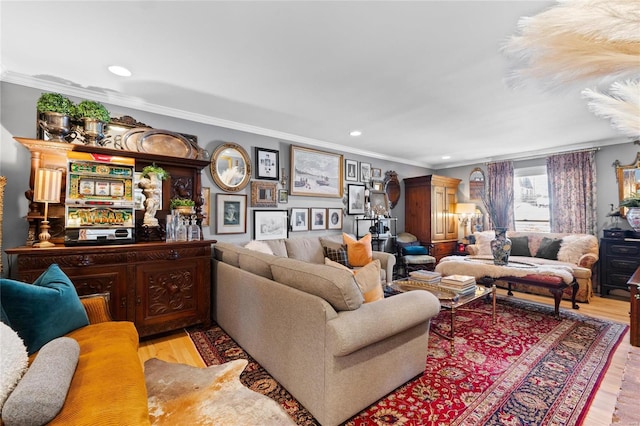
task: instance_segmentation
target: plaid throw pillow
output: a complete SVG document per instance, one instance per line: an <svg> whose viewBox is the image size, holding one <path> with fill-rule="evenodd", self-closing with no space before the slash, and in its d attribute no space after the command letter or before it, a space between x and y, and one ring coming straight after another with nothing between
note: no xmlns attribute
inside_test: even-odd
<svg viewBox="0 0 640 426"><path fill-rule="evenodd" d="M348 261L347 251L344 245L342 247L338 248L324 247L325 257L326 257L333 261L341 264L349 268L352 268Z"/></svg>

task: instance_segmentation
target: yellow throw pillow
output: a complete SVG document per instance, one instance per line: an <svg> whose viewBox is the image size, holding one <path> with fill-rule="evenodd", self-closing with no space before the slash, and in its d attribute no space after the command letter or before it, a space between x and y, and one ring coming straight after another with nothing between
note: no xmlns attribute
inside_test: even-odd
<svg viewBox="0 0 640 426"><path fill-rule="evenodd" d="M357 270L352 270L343 265L328 258L325 258L325 264L336 268L350 271L354 274L354 278L364 297L364 303L367 303L383 299L384 297L384 292L380 280L380 261L377 259L371 262L367 265Z"/></svg>
<svg viewBox="0 0 640 426"><path fill-rule="evenodd" d="M359 240L355 240L345 233L343 233L343 241L347 246L347 255L350 266L359 267L368 265L372 260L372 255L371 234L367 234Z"/></svg>

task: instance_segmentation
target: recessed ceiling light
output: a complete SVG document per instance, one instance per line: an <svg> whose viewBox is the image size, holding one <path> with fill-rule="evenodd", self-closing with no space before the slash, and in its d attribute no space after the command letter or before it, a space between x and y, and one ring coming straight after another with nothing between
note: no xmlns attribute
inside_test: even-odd
<svg viewBox="0 0 640 426"><path fill-rule="evenodd" d="M128 77L132 75L131 70L130 72L127 68L117 65L113 65L108 67L108 70L112 73L119 76Z"/></svg>
<svg viewBox="0 0 640 426"><path fill-rule="evenodd" d="M451 156L447 155L440 157L444 160L447 160L451 158Z"/></svg>
<svg viewBox="0 0 640 426"><path fill-rule="evenodd" d="M354 136L355 137L360 136L362 135L362 131L358 130L354 130L350 132L350 136Z"/></svg>

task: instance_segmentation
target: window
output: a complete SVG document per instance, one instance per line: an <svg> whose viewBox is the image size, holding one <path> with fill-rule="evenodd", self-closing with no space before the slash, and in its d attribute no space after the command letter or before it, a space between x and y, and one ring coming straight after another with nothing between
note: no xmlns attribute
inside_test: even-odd
<svg viewBox="0 0 640 426"><path fill-rule="evenodd" d="M546 166L531 167L514 169L514 189L515 227L517 231L550 232L550 218L548 186L548 181L546 171Z"/></svg>

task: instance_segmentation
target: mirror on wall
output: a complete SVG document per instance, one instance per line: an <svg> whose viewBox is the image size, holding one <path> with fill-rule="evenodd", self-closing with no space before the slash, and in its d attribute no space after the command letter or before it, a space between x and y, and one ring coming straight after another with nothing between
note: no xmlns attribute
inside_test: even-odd
<svg viewBox="0 0 640 426"><path fill-rule="evenodd" d="M479 200L483 198L485 191L485 177L484 173L482 169L477 167L471 171L469 179L469 198L472 200Z"/></svg>
<svg viewBox="0 0 640 426"><path fill-rule="evenodd" d="M621 165L619 160L615 160L614 165L616 168L616 175L619 191L619 202L625 198L628 198L635 194L640 193L640 152L638 152L633 163L626 165ZM627 208L620 208L620 214L625 217Z"/></svg>
<svg viewBox="0 0 640 426"><path fill-rule="evenodd" d="M251 167L249 155L240 145L233 143L223 143L214 150L210 165L210 169L214 182L223 190L229 192L236 192L245 188L250 180L251 172Z"/></svg>

